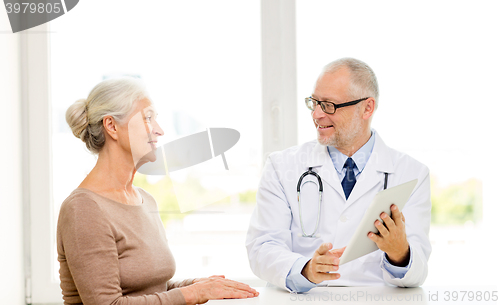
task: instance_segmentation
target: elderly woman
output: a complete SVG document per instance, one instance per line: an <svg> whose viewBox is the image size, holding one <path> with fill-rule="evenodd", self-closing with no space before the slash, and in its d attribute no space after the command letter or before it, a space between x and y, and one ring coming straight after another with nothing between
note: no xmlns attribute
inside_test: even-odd
<svg viewBox="0 0 500 305"><path fill-rule="evenodd" d="M132 184L137 168L146 162L154 162L157 138L164 133L156 121L156 112L141 82L132 78L104 80L92 90L87 99L77 101L67 110L66 119L74 135L83 141L91 152L98 155L97 163L90 173L62 204L57 229L57 248L62 292L65 304L105 305L114 304L191 304L204 303L211 299L234 298L250 298L259 294L247 285L218 276L177 282L170 281L175 271L175 262L168 245L164 230L157 211L157 204L150 194Z"/></svg>

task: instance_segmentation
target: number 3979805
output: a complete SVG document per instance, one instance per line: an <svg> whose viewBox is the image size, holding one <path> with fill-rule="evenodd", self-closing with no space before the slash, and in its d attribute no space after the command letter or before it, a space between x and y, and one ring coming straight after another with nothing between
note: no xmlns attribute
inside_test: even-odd
<svg viewBox="0 0 500 305"><path fill-rule="evenodd" d="M61 12L62 8L61 7L61 3L13 3L15 4L10 3L6 3L6 7L7 13L20 13L24 14L28 13L33 14L40 13L53 13L57 14Z"/></svg>

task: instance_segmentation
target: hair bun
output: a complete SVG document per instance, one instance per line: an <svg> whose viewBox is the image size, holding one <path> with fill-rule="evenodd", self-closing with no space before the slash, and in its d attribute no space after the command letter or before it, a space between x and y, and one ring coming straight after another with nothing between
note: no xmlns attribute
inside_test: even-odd
<svg viewBox="0 0 500 305"><path fill-rule="evenodd" d="M94 154L98 154L104 146L106 141L106 132L103 123L103 118L107 116L111 116L120 124L125 122L125 119L133 109L135 103L140 100L145 98L149 98L142 81L129 77L107 79L96 85L90 92L87 98L76 101L70 106L66 112L66 120L72 131L75 136L84 142L88 150Z"/></svg>
<svg viewBox="0 0 500 305"><path fill-rule="evenodd" d="M89 123L88 116L86 111L87 103L87 99L80 99L75 102L70 106L66 112L66 121L70 127L75 137L79 138L84 142L86 137L85 132Z"/></svg>

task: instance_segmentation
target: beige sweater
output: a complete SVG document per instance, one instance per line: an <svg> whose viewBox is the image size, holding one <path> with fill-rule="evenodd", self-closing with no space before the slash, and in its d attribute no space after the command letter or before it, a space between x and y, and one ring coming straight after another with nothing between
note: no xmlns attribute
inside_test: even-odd
<svg viewBox="0 0 500 305"><path fill-rule="evenodd" d="M62 293L65 304L105 305L112 304L128 304L132 305L147 304L185 304L185 300L180 290L176 288L192 284L192 280L177 282L169 281L175 273L175 262L169 247L154 198L144 190L138 189L143 199L142 205L130 206L111 200L86 189L78 188L71 193L61 206L57 229L57 247Z"/></svg>

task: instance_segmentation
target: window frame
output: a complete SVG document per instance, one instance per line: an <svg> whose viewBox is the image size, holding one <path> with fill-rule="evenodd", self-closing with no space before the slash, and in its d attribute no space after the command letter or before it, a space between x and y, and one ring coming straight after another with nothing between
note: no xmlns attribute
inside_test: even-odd
<svg viewBox="0 0 500 305"><path fill-rule="evenodd" d="M22 99L23 151L23 190L25 257L26 303L62 303L59 283L52 278L52 271L56 262L52 260L54 250L52 246L55 240L55 233L51 226L53 219L51 166L52 162L51 149L51 126L50 83L50 54L49 45L50 33L48 24L44 24L35 28L27 30L20 34Z"/></svg>

